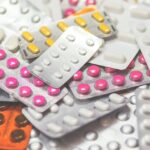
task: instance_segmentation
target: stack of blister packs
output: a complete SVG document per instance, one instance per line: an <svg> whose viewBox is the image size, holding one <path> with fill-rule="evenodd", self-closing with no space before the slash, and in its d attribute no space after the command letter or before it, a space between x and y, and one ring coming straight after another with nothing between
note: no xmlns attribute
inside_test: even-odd
<svg viewBox="0 0 150 150"><path fill-rule="evenodd" d="M150 44L150 0L1 0L0 3L0 150L150 150Z"/></svg>

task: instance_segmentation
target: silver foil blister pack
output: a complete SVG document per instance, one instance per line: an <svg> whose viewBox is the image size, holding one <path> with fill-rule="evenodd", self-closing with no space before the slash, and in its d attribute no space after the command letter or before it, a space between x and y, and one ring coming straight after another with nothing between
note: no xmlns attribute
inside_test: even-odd
<svg viewBox="0 0 150 150"><path fill-rule="evenodd" d="M42 112L49 108L49 107L63 98L67 93L68 92L66 88L58 89L56 89L50 86L45 85L45 83L39 79L31 75L26 66L24 62L24 64L16 57L9 52L2 49L0 51L0 83L1 81L0 88L2 89L26 105L31 107L40 112Z"/></svg>
<svg viewBox="0 0 150 150"><path fill-rule="evenodd" d="M85 125L109 114L116 110L117 110L125 106L128 101L126 98L115 93L113 93L108 97L98 98L91 101L87 103L79 103L77 99L75 99L70 95L71 96L66 96L64 100L64 103L61 103L60 108L59 106L55 106L51 108L51 112L47 110L44 114L38 113L30 108L25 108L23 109L23 113L28 119L35 127L46 135L52 138L59 138L63 136L80 128Z"/></svg>
<svg viewBox="0 0 150 150"><path fill-rule="evenodd" d="M99 50L103 43L103 40L98 38L91 34L85 31L79 27L72 26L64 32L51 48L50 48L45 52L38 58L28 66L28 68L33 74L41 79L46 83L56 88L60 87L66 83L73 75L76 71L80 69L84 64L88 62L90 58L92 58L95 53ZM78 44L81 43L81 45Z"/></svg>
<svg viewBox="0 0 150 150"><path fill-rule="evenodd" d="M21 38L22 51L22 55L27 59L32 59L37 57L43 52L49 48L58 38L69 26L79 26L95 35L101 38L105 38L110 37L115 35L117 31L116 31L115 27L112 22L110 18L106 12L103 12L96 11L78 16L74 16L61 20L58 21L54 23L52 23L47 26L42 26L38 29L23 32ZM31 43L33 46L33 43L36 50L34 50L31 48L30 47Z"/></svg>

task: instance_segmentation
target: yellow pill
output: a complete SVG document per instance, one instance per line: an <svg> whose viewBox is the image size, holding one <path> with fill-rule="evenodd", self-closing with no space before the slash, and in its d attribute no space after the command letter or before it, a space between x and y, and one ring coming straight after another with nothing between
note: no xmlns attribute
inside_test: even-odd
<svg viewBox="0 0 150 150"><path fill-rule="evenodd" d="M27 41L30 42L31 42L35 39L34 38L29 32L25 31L22 33L23 38Z"/></svg>
<svg viewBox="0 0 150 150"><path fill-rule="evenodd" d="M36 54L40 52L39 48L34 44L33 43L29 43L27 49L28 47L28 49L31 53Z"/></svg>
<svg viewBox="0 0 150 150"><path fill-rule="evenodd" d="M91 33L89 29L88 28L84 28L84 30L90 33Z"/></svg>
<svg viewBox="0 0 150 150"><path fill-rule="evenodd" d="M85 19L84 21L84 19L80 17L76 17L75 19L75 23L81 26L81 27L85 27L87 24Z"/></svg>
<svg viewBox="0 0 150 150"><path fill-rule="evenodd" d="M49 37L51 34L51 32L48 27L44 26L43 25L40 29L40 31L44 36Z"/></svg>
<svg viewBox="0 0 150 150"><path fill-rule="evenodd" d="M45 42L47 44L45 45L52 46L54 44L54 40L50 38L47 38Z"/></svg>
<svg viewBox="0 0 150 150"><path fill-rule="evenodd" d="M98 12L96 12L92 14L92 16L95 20L99 22L103 22L104 20L104 16L103 16Z"/></svg>
<svg viewBox="0 0 150 150"><path fill-rule="evenodd" d="M102 32L107 34L111 32L111 30L109 26L103 23L99 25L99 28Z"/></svg>
<svg viewBox="0 0 150 150"><path fill-rule="evenodd" d="M64 22L58 22L58 24L57 25L60 30L65 31L69 26Z"/></svg>

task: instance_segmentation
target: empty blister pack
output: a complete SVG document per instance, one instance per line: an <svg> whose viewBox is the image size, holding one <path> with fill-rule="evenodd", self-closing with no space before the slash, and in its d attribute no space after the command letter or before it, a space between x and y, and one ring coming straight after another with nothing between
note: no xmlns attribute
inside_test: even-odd
<svg viewBox="0 0 150 150"><path fill-rule="evenodd" d="M150 106L150 89L140 89L142 90L137 90L136 93L136 103L138 123L138 128L139 138L140 148L143 150L149 150L150 148L149 142L150 140L150 108L149 110Z"/></svg>
<svg viewBox="0 0 150 150"><path fill-rule="evenodd" d="M87 101L86 100L94 97L101 96L115 92L124 90L142 85L150 83L150 74L145 62L144 57L140 54L135 61L133 60L130 64L126 70L122 71L111 68L106 67L104 70L98 66L94 65L89 66L84 69L79 71L75 74L74 75L70 83L69 82L69 86L74 96L78 99ZM108 76L108 73L112 73L110 74Z"/></svg>
<svg viewBox="0 0 150 150"><path fill-rule="evenodd" d="M24 58L29 59L38 57L41 53L48 49L48 47L52 46L52 45L56 39L57 40L62 33L70 26L75 26L75 25L79 26L95 35L101 38L113 36L116 34L116 30L110 18L107 14L108 13L104 12L95 11L89 13L78 16L73 16L69 18L53 23L47 26L41 26L38 31L37 29L30 32L26 31L22 33L21 39L22 51L22 56L23 54Z"/></svg>
<svg viewBox="0 0 150 150"><path fill-rule="evenodd" d="M120 0L104 0L100 7L102 10L102 8L107 12L108 12L110 16L116 25L117 30L118 30L116 38L108 40L105 44L100 54L95 57L91 62L91 63L104 66L110 67L121 70L126 69L129 64L134 57L135 57L139 50L139 48L136 43L135 37L131 32L131 21L136 20L140 20L138 19L143 18L145 20L149 19L145 16L149 13L149 9L144 6L138 5L134 5L134 6L124 1Z"/></svg>
<svg viewBox="0 0 150 150"><path fill-rule="evenodd" d="M95 120L111 113L116 110L121 108L125 106L128 101L126 98L115 93L114 93L107 97L99 98L94 100L87 103L80 103L71 96L68 95L64 100L64 104L62 102L60 107L55 105L51 107L51 112L47 110L44 114L38 113L30 108L25 108L23 109L23 113L34 126L46 135L52 138L59 138L73 131L78 129L87 124Z"/></svg>
<svg viewBox="0 0 150 150"><path fill-rule="evenodd" d="M83 30L82 28L78 27L72 26L64 32L51 48L50 48L38 58L28 66L28 68L33 74L41 79L46 83L49 85L51 85L56 88L63 86L73 75L76 71L80 69L84 64L88 62L91 57L97 52L102 45L103 44L103 40L98 38L91 34ZM81 43L81 45L78 44Z"/></svg>
<svg viewBox="0 0 150 150"><path fill-rule="evenodd" d="M32 127L31 125L21 112L22 108L23 107L19 104L5 103L1 102L0 107L0 149L3 150L24 150L27 148L30 137L30 135Z"/></svg>
<svg viewBox="0 0 150 150"><path fill-rule="evenodd" d="M149 68L150 68L150 51L149 53L150 47L150 10L149 12L149 21L143 21L142 18L140 22L133 22L132 27L133 32L135 35L137 42L138 46L139 46L142 53L145 58L146 61ZM150 9L150 7L148 8Z"/></svg>
<svg viewBox="0 0 150 150"><path fill-rule="evenodd" d="M66 88L62 89L57 89L50 86L45 85L44 82L37 78L31 75L31 74L28 70L15 55L11 56L13 55L7 51L1 49L0 52L0 83L1 81L0 88L2 89L8 93L12 95L17 99L26 105L27 105L33 108L38 111L42 112L49 108L52 105L60 100L67 94L67 90Z"/></svg>

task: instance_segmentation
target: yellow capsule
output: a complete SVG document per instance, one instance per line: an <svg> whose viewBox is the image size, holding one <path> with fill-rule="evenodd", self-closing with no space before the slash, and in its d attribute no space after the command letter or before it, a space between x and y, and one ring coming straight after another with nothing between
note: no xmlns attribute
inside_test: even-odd
<svg viewBox="0 0 150 150"><path fill-rule="evenodd" d="M95 20L99 22L103 22L104 20L104 16L101 15L100 12L96 12L92 14L92 16Z"/></svg>
<svg viewBox="0 0 150 150"><path fill-rule="evenodd" d="M64 22L58 22L57 26L59 26L57 27L61 29L59 30L65 31L69 26Z"/></svg>
<svg viewBox="0 0 150 150"><path fill-rule="evenodd" d="M47 38L45 42L47 46L52 46L54 44L54 40L50 38Z"/></svg>
<svg viewBox="0 0 150 150"><path fill-rule="evenodd" d="M30 43L29 42L27 49L28 47L28 49L31 53L36 54L40 52L40 48L39 50L38 46L34 45L36 44Z"/></svg>
<svg viewBox="0 0 150 150"><path fill-rule="evenodd" d="M85 27L87 24L85 19L84 21L84 19L80 17L76 17L75 20L76 24L80 25L81 27Z"/></svg>
<svg viewBox="0 0 150 150"><path fill-rule="evenodd" d="M103 23L102 22L99 26L99 28L102 32L107 34L111 32L111 30L109 26Z"/></svg>
<svg viewBox="0 0 150 150"><path fill-rule="evenodd" d="M43 25L40 29L40 31L44 36L49 37L51 34L51 32L48 27L44 26Z"/></svg>
<svg viewBox="0 0 150 150"><path fill-rule="evenodd" d="M30 42L31 42L35 39L34 38L29 32L25 31L22 33L23 38L27 41Z"/></svg>

